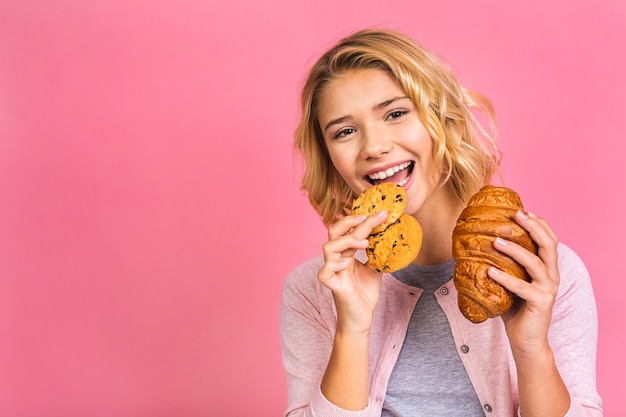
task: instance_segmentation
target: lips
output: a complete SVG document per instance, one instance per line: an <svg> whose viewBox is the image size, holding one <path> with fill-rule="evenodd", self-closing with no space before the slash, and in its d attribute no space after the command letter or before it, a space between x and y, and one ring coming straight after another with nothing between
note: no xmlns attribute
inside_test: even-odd
<svg viewBox="0 0 626 417"><path fill-rule="evenodd" d="M367 181L374 185L385 182L393 182L400 186L402 186L407 183L414 167L414 163L410 161L409 162L405 162L377 171L369 173L365 177Z"/></svg>

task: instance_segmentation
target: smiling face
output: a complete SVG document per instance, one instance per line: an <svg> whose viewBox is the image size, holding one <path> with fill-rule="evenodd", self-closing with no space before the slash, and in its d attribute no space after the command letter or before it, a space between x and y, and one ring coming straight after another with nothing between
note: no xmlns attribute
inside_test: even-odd
<svg viewBox="0 0 626 417"><path fill-rule="evenodd" d="M374 184L382 182L394 182L406 190L408 198L407 213L416 214L439 188L441 174L433 159L433 142L421 121L414 105L399 85L382 70L373 69L346 72L326 85L319 101L319 123L334 167L356 195Z"/></svg>

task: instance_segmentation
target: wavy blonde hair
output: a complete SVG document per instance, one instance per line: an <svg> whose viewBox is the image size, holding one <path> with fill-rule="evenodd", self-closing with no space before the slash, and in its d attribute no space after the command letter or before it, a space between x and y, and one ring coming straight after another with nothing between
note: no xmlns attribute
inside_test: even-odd
<svg viewBox="0 0 626 417"><path fill-rule="evenodd" d="M421 121L434 142L433 155L436 166L441 168L443 185L449 181L460 199L465 202L484 185L489 183L499 165L500 157L495 144L496 129L494 108L488 99L478 93L462 87L453 71L434 54L404 34L386 29L365 29L357 32L343 39L319 58L307 75L301 93L301 120L295 132L294 150L299 153L305 163L301 187L325 224L332 224L349 209L352 201L356 196L334 168L327 149L319 122L319 102L326 86L337 77L348 71L367 69L378 69L386 72L404 91L416 107ZM482 113L488 120L489 128L485 129L476 117Z"/></svg>

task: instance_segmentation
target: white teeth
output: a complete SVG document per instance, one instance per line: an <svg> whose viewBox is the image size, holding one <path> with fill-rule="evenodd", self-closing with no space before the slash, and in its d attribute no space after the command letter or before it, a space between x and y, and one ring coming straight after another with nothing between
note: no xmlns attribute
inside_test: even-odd
<svg viewBox="0 0 626 417"><path fill-rule="evenodd" d="M407 168L410 164L408 161L399 165L371 174L368 175L369 178L373 180L383 180L394 175L396 173L402 170ZM400 182L406 183L406 178ZM403 183L398 185L404 185Z"/></svg>

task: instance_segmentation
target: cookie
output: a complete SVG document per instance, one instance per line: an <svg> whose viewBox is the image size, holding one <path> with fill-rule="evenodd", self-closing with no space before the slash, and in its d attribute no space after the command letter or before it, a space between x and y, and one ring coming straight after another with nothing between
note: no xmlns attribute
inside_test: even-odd
<svg viewBox="0 0 626 417"><path fill-rule="evenodd" d="M404 212L407 204L407 200L405 190L400 186L394 183L382 183L373 186L367 189L353 201L351 214L356 215L364 215L368 216L386 209L388 215L387 220L372 231L372 234L380 233L385 230L388 226L397 221Z"/></svg>
<svg viewBox="0 0 626 417"><path fill-rule="evenodd" d="M421 248L423 232L419 223L413 216L402 214L399 219L389 226L382 233L372 234L368 237L369 245L366 251L370 266L378 272L393 272L406 267L416 258Z"/></svg>

